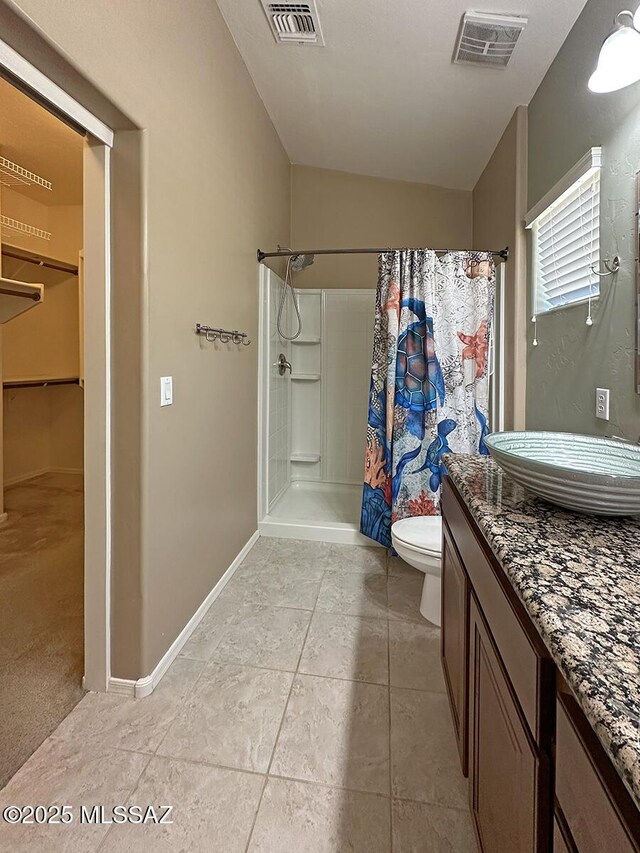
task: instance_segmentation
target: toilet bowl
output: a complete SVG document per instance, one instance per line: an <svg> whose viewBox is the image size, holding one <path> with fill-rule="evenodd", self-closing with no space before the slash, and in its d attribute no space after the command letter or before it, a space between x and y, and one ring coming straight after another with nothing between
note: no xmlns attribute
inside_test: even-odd
<svg viewBox="0 0 640 853"><path fill-rule="evenodd" d="M391 527L391 536L394 549L404 561L425 574L420 607L421 614L428 620L439 627L441 623L441 562L442 540L442 522L440 516L417 516L396 521Z"/></svg>

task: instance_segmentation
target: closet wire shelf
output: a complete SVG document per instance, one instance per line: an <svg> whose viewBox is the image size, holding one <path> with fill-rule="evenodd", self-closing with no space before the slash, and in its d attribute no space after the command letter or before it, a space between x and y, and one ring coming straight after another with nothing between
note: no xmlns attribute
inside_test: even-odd
<svg viewBox="0 0 640 853"><path fill-rule="evenodd" d="M47 241L51 239L52 233L4 215L0 215L0 223L2 227L10 232L26 236L36 237Z"/></svg>
<svg viewBox="0 0 640 853"><path fill-rule="evenodd" d="M14 162L4 157L0 156L0 184L10 187L13 186L30 186L35 185L45 190L52 191L52 183L47 180Z"/></svg>
<svg viewBox="0 0 640 853"><path fill-rule="evenodd" d="M195 323L195 333L204 336L208 342L212 342L219 340L223 343L227 343L231 342L239 345L248 346L252 343L248 337L248 333L235 330L227 330L220 328L215 328L203 324Z"/></svg>

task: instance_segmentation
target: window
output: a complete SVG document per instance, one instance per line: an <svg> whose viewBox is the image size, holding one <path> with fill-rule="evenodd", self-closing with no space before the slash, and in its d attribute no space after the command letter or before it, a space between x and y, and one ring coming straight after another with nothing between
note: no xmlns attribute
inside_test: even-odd
<svg viewBox="0 0 640 853"><path fill-rule="evenodd" d="M591 267L599 268L600 148L593 148L527 216L526 224L533 232L534 311L536 315L599 296L599 279Z"/></svg>

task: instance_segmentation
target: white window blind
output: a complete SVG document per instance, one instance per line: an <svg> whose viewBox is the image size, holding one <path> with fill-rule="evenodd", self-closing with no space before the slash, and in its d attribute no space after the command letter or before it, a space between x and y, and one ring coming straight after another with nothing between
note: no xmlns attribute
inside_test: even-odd
<svg viewBox="0 0 640 853"><path fill-rule="evenodd" d="M599 247L600 168L592 168L576 181L555 201L536 217L532 224L534 246L535 314L599 296L599 278L592 270L593 265L598 269Z"/></svg>

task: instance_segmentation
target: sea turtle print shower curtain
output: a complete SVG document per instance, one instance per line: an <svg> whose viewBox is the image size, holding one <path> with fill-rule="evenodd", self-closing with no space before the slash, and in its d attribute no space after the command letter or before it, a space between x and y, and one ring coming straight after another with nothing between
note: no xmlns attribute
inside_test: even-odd
<svg viewBox="0 0 640 853"><path fill-rule="evenodd" d="M380 254L361 522L362 533L386 546L391 547L391 526L396 520L412 516L438 514L440 488L444 471L442 456L447 452L488 455L484 440L488 430L488 356L495 292L495 267L491 254L474 252L451 252L439 258L433 250L404 250Z"/></svg>

